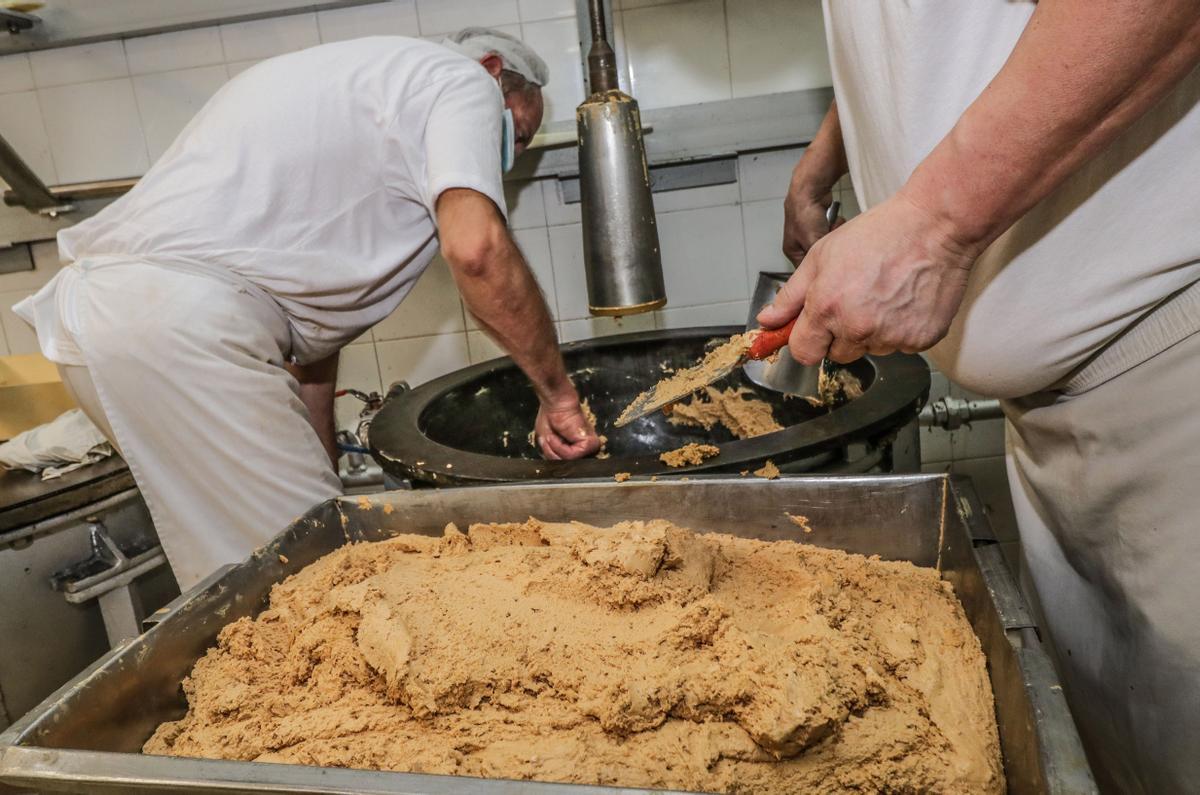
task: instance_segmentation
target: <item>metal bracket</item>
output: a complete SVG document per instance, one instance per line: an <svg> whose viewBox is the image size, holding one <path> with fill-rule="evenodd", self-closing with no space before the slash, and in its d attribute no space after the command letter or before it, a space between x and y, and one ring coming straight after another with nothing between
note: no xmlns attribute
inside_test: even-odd
<svg viewBox="0 0 1200 795"><path fill-rule="evenodd" d="M51 578L51 587L62 592L69 603L82 604L94 599L98 600L110 645L114 646L122 640L140 634L144 611L139 594L133 587L134 580L166 563L166 558L161 546L157 545L128 555L122 551L108 533L103 523L94 517L88 517L91 556L57 572Z"/></svg>
<svg viewBox="0 0 1200 795"><path fill-rule="evenodd" d="M722 158L651 166L649 170L651 187L653 193L691 188L737 183L737 157ZM567 204L579 203L581 199L580 180L578 176L559 179L559 183L563 202Z"/></svg>
<svg viewBox="0 0 1200 795"><path fill-rule="evenodd" d="M40 17L30 14L8 9L0 9L0 22L2 22L10 34L18 34L23 31L30 30L34 27L42 22Z"/></svg>

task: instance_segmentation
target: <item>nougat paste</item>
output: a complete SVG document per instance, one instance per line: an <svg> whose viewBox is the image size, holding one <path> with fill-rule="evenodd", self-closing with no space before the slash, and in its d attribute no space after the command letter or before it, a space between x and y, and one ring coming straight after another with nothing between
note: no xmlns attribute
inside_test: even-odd
<svg viewBox="0 0 1200 795"><path fill-rule="evenodd" d="M932 570L789 542L765 542L718 534L698 535L664 520L621 522L607 528L530 520L523 523L447 526L443 537L408 535L340 548L273 587L267 610L227 625L182 685L189 707L183 719L162 724L143 747L148 754L734 793L877 792L1001 793L1005 788L985 659L951 587Z"/></svg>

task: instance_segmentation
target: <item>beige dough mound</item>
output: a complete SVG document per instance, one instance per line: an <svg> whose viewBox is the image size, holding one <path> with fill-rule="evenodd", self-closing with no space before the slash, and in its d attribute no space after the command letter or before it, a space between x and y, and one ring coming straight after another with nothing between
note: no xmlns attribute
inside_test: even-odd
<svg viewBox="0 0 1200 795"><path fill-rule="evenodd" d="M719 455L721 449L714 445L694 443L689 443L677 449L659 454L659 460L671 467L681 467L701 464L705 460Z"/></svg>
<svg viewBox="0 0 1200 795"><path fill-rule="evenodd" d="M162 724L146 744L145 753L446 774L737 793L892 792L1003 793L993 701L980 648L949 585L931 570L785 542L768 543L715 534L699 536L666 521L624 522L602 529L578 523L550 524L532 519L522 524L473 524L466 535L450 524L441 538L412 535L340 548L273 588L268 610L228 625L182 685L190 708L181 720Z"/></svg>
<svg viewBox="0 0 1200 795"><path fill-rule="evenodd" d="M710 430L718 423L728 429L733 436L740 439L752 438L781 430L785 427L775 419L771 405L763 400L751 397L754 393L750 389L729 387L722 391L710 386L686 403L681 402L664 408L671 424L697 426Z"/></svg>

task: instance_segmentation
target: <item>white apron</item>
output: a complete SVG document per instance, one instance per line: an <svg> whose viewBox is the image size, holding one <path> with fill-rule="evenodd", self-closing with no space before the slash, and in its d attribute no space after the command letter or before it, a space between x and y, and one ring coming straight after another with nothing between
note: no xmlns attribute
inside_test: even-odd
<svg viewBox="0 0 1200 795"><path fill-rule="evenodd" d="M111 428L114 442L124 455L151 513L160 541L182 589L186 590L223 564L240 562L314 504L341 493L341 485L299 399L297 382L282 368L289 346L289 325L281 309L260 290L221 269L185 261L146 262L127 258L90 258L71 265L17 312L36 325L44 346L66 367L84 410L103 428ZM86 366L95 391L79 387L79 360Z"/></svg>

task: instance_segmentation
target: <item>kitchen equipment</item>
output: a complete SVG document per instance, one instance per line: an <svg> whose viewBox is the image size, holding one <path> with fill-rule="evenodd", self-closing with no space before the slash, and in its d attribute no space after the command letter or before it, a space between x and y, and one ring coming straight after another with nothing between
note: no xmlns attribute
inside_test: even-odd
<svg viewBox="0 0 1200 795"><path fill-rule="evenodd" d="M608 43L602 0L590 0L591 46L588 56L590 95L577 109L583 248L590 313L597 315L625 315L655 310L667 302L638 102L618 88L615 54Z"/></svg>
<svg viewBox="0 0 1200 795"><path fill-rule="evenodd" d="M604 524L618 519L665 517L700 532L717 531L768 540L789 539L938 568L953 586L988 660L1006 773L1011 793L1093 793L1095 786L1056 676L970 485L942 475L837 478L812 477L747 481L734 477L682 481L510 485L467 489L390 492L370 498L334 499L316 506L244 563L222 569L170 605L148 632L116 649L0 736L0 782L47 792L100 793L413 793L552 793L594 795L635 790L139 755L138 750L159 723L181 717L185 708L180 683L225 625L263 610L273 584L343 544L381 539L406 531L439 536L446 522L522 521L532 514L553 522L571 519ZM814 531L805 535L789 521L786 512L807 516Z"/></svg>
<svg viewBox="0 0 1200 795"><path fill-rule="evenodd" d="M820 376L822 369L833 364L827 359L817 366L801 364L786 352L772 360L749 360L744 367L747 377L756 384L782 393L798 395L817 395L819 391ZM792 274L788 272L759 272L751 301L746 330L758 328L757 315L762 308L772 303L776 295ZM831 230L838 220L841 204L834 200L826 212L826 220ZM789 332L793 324L787 327Z"/></svg>
<svg viewBox="0 0 1200 795"><path fill-rule="evenodd" d="M611 422L646 383L647 374L687 366L703 355L707 345L727 339L741 327L724 326L633 333L565 344L561 347L569 374L599 420L599 432L606 435L610 458L547 462L529 441L539 403L525 375L506 357L459 370L410 390L390 395L372 423L369 441L372 453L389 477L440 486L543 479L611 478L620 471L645 476L675 472L738 472L757 469L769 458L785 472L891 470L897 455L892 439L911 423L929 391L928 365L918 356L867 357L846 368L864 384L863 396L829 410L753 385L737 370L722 385L744 387L769 404L785 430L739 441L723 428L705 429L672 424L660 413L618 429ZM658 454L693 442L719 445L720 455L688 469L672 469L659 460Z"/></svg>
<svg viewBox="0 0 1200 795"><path fill-rule="evenodd" d="M675 373L671 381L659 384L639 394L623 411L613 425L619 429L668 405L679 401L707 386L723 379L750 360L763 360L778 352L786 343L794 322L785 327L771 330L757 329L747 334L735 350L736 358L727 355L719 358L724 362L706 369L702 369L708 361L708 356L702 363ZM732 338L726 343L733 344Z"/></svg>
<svg viewBox="0 0 1200 795"><path fill-rule="evenodd" d="M152 611L180 593L170 570L161 557L142 553L158 544L148 510L139 495L125 462L117 455L49 481L42 481L39 475L24 471L0 471L0 729L18 718L111 649L109 631L119 639L136 633L139 624L132 621L138 602ZM106 547L110 541L129 562L127 566L114 566L121 556L96 561L94 539ZM55 591L54 577L71 568L84 577L58 581L71 592ZM82 561L89 559L104 566L80 568ZM103 538L92 531L103 528Z"/></svg>

